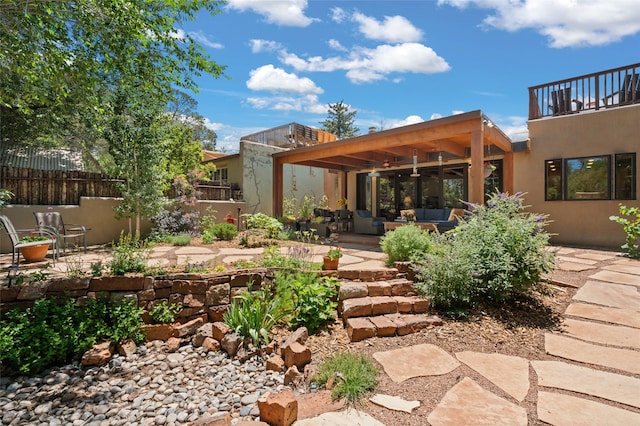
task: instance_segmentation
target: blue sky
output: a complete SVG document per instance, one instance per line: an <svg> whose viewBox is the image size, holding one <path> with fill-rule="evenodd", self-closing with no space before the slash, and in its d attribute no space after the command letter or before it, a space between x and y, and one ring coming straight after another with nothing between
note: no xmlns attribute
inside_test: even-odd
<svg viewBox="0 0 640 426"><path fill-rule="evenodd" d="M575 76L640 62L640 8L637 0L372 0L346 1L316 0L229 0L220 15L199 14L198 19L179 29L199 41L218 64L227 66L225 78L216 79L206 76L198 79L201 89L194 97L198 102L198 109L218 135L218 150L237 153L240 137L291 122L317 127L327 116L327 105L342 101L356 112L356 124L364 134L370 126L386 129L458 113L480 109L515 141L527 138L528 87Z"/></svg>

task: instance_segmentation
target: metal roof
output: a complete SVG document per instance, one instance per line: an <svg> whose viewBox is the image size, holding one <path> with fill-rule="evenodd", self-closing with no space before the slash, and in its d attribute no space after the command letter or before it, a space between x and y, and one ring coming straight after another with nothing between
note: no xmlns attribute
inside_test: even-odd
<svg viewBox="0 0 640 426"><path fill-rule="evenodd" d="M81 153L67 149L57 148L27 147L16 147L4 148L0 150L0 166L6 166L20 168L26 168L40 170L84 171L85 168Z"/></svg>

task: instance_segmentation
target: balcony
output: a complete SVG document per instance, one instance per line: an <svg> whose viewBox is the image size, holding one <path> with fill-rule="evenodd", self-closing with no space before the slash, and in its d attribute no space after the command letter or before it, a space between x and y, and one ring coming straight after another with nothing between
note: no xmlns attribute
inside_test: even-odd
<svg viewBox="0 0 640 426"><path fill-rule="evenodd" d="M536 86L529 87L529 120L533 120L548 117L580 113L585 111L601 109L633 104L640 104L640 63L631 65Z"/></svg>

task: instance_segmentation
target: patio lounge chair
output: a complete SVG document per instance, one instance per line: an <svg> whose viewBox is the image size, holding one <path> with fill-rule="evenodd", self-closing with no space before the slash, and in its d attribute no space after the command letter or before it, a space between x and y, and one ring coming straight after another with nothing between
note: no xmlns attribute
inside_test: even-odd
<svg viewBox="0 0 640 426"><path fill-rule="evenodd" d="M87 246L86 227L79 224L65 224L60 213L58 212L34 212L37 228L45 228L55 235L62 243L63 251L66 253L67 240L69 239L75 242L76 239L82 237L85 254L87 251Z"/></svg>
<svg viewBox="0 0 640 426"><path fill-rule="evenodd" d="M55 237L51 232L46 229L41 228L25 230L25 229L16 230L10 219L6 216L0 214L0 221L8 234L12 245L12 266L18 269L20 261L20 253L19 249L23 247L30 247L45 244L51 244L53 262L55 265L55 261L57 253L57 242ZM45 236L49 238L45 240L26 242L21 242L20 239L21 238L20 234L27 235L36 234Z"/></svg>

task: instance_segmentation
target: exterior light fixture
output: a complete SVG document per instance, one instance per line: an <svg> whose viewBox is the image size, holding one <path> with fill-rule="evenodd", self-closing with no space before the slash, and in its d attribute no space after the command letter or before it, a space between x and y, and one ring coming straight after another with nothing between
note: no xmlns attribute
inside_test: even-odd
<svg viewBox="0 0 640 426"><path fill-rule="evenodd" d="M420 175L417 170L417 157L418 157L416 148L415 150L414 148L413 157L413 173L409 176L412 177L419 177Z"/></svg>

